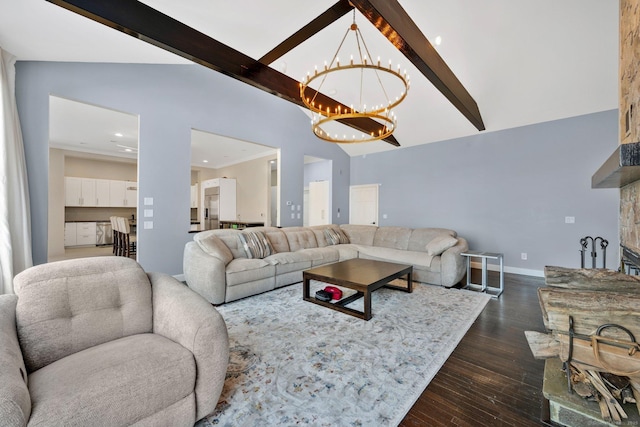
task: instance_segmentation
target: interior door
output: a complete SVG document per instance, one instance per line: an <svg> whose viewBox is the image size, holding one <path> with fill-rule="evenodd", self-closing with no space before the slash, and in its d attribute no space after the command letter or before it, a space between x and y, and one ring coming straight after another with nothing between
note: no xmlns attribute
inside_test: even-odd
<svg viewBox="0 0 640 427"><path fill-rule="evenodd" d="M331 218L330 218L329 195L329 181L316 181L309 183L309 226L330 224Z"/></svg>
<svg viewBox="0 0 640 427"><path fill-rule="evenodd" d="M350 197L349 222L350 224L373 225L378 225L378 194L379 184L371 184L369 185L362 185L350 186Z"/></svg>

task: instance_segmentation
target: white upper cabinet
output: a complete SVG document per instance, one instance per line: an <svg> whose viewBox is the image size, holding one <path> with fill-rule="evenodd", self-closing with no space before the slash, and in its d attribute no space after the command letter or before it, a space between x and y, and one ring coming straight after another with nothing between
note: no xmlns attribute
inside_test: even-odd
<svg viewBox="0 0 640 427"><path fill-rule="evenodd" d="M137 182L114 180L82 178L74 177L65 177L65 206L82 207L137 207Z"/></svg>
<svg viewBox="0 0 640 427"><path fill-rule="evenodd" d="M65 177L65 206L76 206L91 207L96 206L96 180L94 179L71 177Z"/></svg>
<svg viewBox="0 0 640 427"><path fill-rule="evenodd" d="M112 207L137 207L137 182L112 180L110 182L110 202Z"/></svg>
<svg viewBox="0 0 640 427"><path fill-rule="evenodd" d="M126 207L126 181L110 180L110 205L113 207Z"/></svg>
<svg viewBox="0 0 640 427"><path fill-rule="evenodd" d="M95 179L96 197L96 206L101 207L110 207L110 180L100 179Z"/></svg>
<svg viewBox="0 0 640 427"><path fill-rule="evenodd" d="M125 203L126 207L137 207L138 186L138 182L134 182L126 181L125 184Z"/></svg>

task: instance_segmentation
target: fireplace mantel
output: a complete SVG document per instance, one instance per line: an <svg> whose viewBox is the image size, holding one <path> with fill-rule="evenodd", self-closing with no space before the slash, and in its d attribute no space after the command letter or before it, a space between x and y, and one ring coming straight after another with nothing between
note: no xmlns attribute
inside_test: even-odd
<svg viewBox="0 0 640 427"><path fill-rule="evenodd" d="M592 177L592 188L621 188L640 179L640 141L633 143L620 144L613 153L596 172Z"/></svg>

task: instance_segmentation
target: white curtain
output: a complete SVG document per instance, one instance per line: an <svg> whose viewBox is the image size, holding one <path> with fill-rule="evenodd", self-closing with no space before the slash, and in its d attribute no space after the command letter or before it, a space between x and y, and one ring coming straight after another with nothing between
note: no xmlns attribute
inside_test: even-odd
<svg viewBox="0 0 640 427"><path fill-rule="evenodd" d="M23 142L15 98L15 57L7 52L0 47L0 207L0 293L13 293L13 276L32 265L30 208L27 176Z"/></svg>

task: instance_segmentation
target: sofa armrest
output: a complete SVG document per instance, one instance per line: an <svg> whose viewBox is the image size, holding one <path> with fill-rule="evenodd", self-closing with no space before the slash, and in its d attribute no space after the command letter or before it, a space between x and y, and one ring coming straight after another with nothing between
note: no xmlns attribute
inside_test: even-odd
<svg viewBox="0 0 640 427"><path fill-rule="evenodd" d="M19 298L15 295L0 295L0 385L0 418L3 426L26 426L31 413L31 402L27 382L27 374L17 335L16 322L16 305Z"/></svg>
<svg viewBox="0 0 640 427"><path fill-rule="evenodd" d="M441 254L441 285L447 287L451 287L460 282L466 272L466 259L460 254L468 250L468 244L466 239L458 236L458 243Z"/></svg>
<svg viewBox="0 0 640 427"><path fill-rule="evenodd" d="M187 284L192 289L203 297L212 304L221 304L225 302L226 292L226 266L224 261L219 259L204 252L197 243L192 241L186 244L183 256L183 270Z"/></svg>
<svg viewBox="0 0 640 427"><path fill-rule="evenodd" d="M152 284L153 318L153 332L166 337L182 345L193 353L196 364L197 375L195 387L196 405L196 421L214 411L223 387L229 358L229 345L226 325L223 318L212 305L173 277L160 273L147 273Z"/></svg>

